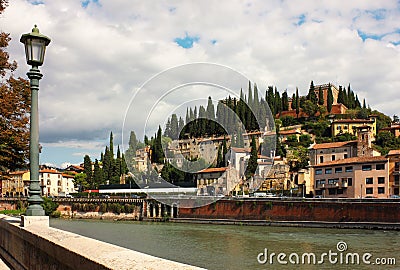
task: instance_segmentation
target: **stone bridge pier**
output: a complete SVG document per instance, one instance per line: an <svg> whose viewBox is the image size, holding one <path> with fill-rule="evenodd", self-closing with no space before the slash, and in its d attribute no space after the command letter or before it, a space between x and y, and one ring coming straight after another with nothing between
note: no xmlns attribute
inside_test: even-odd
<svg viewBox="0 0 400 270"><path fill-rule="evenodd" d="M142 217L145 219L157 219L170 218L174 218L178 217L178 209L177 205L172 205L172 206L165 204L162 203L152 199L148 199L143 201L143 205L142 209L143 209Z"/></svg>

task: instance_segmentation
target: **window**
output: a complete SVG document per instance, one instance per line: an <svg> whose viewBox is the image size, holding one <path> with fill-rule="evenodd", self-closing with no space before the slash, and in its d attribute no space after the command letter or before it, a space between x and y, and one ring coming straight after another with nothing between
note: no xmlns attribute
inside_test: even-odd
<svg viewBox="0 0 400 270"><path fill-rule="evenodd" d="M332 155L332 159L330 160L335 161L335 155Z"/></svg>
<svg viewBox="0 0 400 270"><path fill-rule="evenodd" d="M320 163L323 163L324 161L324 157L322 156L320 156Z"/></svg>
<svg viewBox="0 0 400 270"><path fill-rule="evenodd" d="M372 177L368 177L367 179L366 177L366 184L373 184L373 178Z"/></svg>
<svg viewBox="0 0 400 270"><path fill-rule="evenodd" d="M352 178L348 178L347 180L348 182L348 186L352 186Z"/></svg>
<svg viewBox="0 0 400 270"><path fill-rule="evenodd" d="M385 188L383 187L378 187L378 194L384 194L385 192Z"/></svg>
<svg viewBox="0 0 400 270"><path fill-rule="evenodd" d="M336 168L335 169L335 173L342 173L342 167L338 167Z"/></svg>
<svg viewBox="0 0 400 270"><path fill-rule="evenodd" d="M385 182L385 177L378 177L378 184L384 184Z"/></svg>
<svg viewBox="0 0 400 270"><path fill-rule="evenodd" d="M384 170L385 168L385 164L376 164L376 170Z"/></svg>
<svg viewBox="0 0 400 270"><path fill-rule="evenodd" d="M341 126L339 124L337 127L337 130L341 130Z"/></svg>
<svg viewBox="0 0 400 270"><path fill-rule="evenodd" d="M395 175L394 178L394 183L395 185L399 185L400 183L400 176L399 175Z"/></svg>
<svg viewBox="0 0 400 270"><path fill-rule="evenodd" d="M337 182L338 184L339 179L328 179L328 184L335 185Z"/></svg>
<svg viewBox="0 0 400 270"><path fill-rule="evenodd" d="M371 171L372 169L372 165L362 165L362 171Z"/></svg>
<svg viewBox="0 0 400 270"><path fill-rule="evenodd" d="M343 194L343 189L338 189L337 192L337 194Z"/></svg>
<svg viewBox="0 0 400 270"><path fill-rule="evenodd" d="M351 166L347 166L349 167L345 167L345 171L348 172L352 172L353 171L353 167Z"/></svg>
<svg viewBox="0 0 400 270"><path fill-rule="evenodd" d="M373 194L373 188L366 188L366 194Z"/></svg>
<svg viewBox="0 0 400 270"><path fill-rule="evenodd" d="M326 169L325 170L325 174L332 174L332 168L328 168Z"/></svg>
<svg viewBox="0 0 400 270"><path fill-rule="evenodd" d="M329 189L329 195L336 195L336 189L332 188L333 189Z"/></svg>
<svg viewBox="0 0 400 270"><path fill-rule="evenodd" d="M321 179L320 182L321 185L325 184L325 179Z"/></svg>
<svg viewBox="0 0 400 270"><path fill-rule="evenodd" d="M348 155L346 154L344 154L344 159L348 158Z"/></svg>
<svg viewBox="0 0 400 270"><path fill-rule="evenodd" d="M320 180L316 180L316 186L319 186L320 184Z"/></svg>
<svg viewBox="0 0 400 270"><path fill-rule="evenodd" d="M322 169L316 169L315 174L317 175L321 175L322 173Z"/></svg>
<svg viewBox="0 0 400 270"><path fill-rule="evenodd" d="M349 128L346 126L344 126L344 130L347 130Z"/></svg>

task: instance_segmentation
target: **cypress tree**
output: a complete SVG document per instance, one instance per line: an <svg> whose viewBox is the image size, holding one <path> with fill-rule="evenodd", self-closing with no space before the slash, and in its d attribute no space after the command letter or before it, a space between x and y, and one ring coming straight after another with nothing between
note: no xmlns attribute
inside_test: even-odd
<svg viewBox="0 0 400 270"><path fill-rule="evenodd" d="M93 181L92 163L92 162L89 156L90 155L85 155L84 158L84 172L86 175L86 180L92 187Z"/></svg>
<svg viewBox="0 0 400 270"><path fill-rule="evenodd" d="M282 110L285 111L289 110L289 106L288 97L287 90L285 90L282 95Z"/></svg>
<svg viewBox="0 0 400 270"><path fill-rule="evenodd" d="M113 148L114 147L113 144L113 134L111 131L110 136L110 143L109 148L112 161L114 159L114 155Z"/></svg>
<svg viewBox="0 0 400 270"><path fill-rule="evenodd" d="M275 103L274 101L275 107L275 112L273 113L277 114L281 112L282 110L282 102L280 96L280 94L276 87L275 88Z"/></svg>
<svg viewBox="0 0 400 270"><path fill-rule="evenodd" d="M321 86L319 87L318 96L318 104L320 105L324 105L324 96L323 91Z"/></svg>
<svg viewBox="0 0 400 270"><path fill-rule="evenodd" d="M99 163L97 159L95 159L93 175L93 183L91 187L91 188L96 189L100 186L98 185L104 184L104 177L103 172L99 165Z"/></svg>
<svg viewBox="0 0 400 270"><path fill-rule="evenodd" d="M215 134L215 112L214 105L213 105L211 97L209 95L208 100L208 102L206 112L206 118L205 122L207 125L206 127L210 136Z"/></svg>
<svg viewBox="0 0 400 270"><path fill-rule="evenodd" d="M253 100L251 87L251 83L249 80L248 89L248 98L247 103L250 108L254 107L253 106Z"/></svg>
<svg viewBox="0 0 400 270"><path fill-rule="evenodd" d="M258 155L258 151L255 138L253 135L251 143L251 151L250 158L249 158L245 173L246 178L248 179L254 176L256 170L258 165L257 161Z"/></svg>
<svg viewBox="0 0 400 270"><path fill-rule="evenodd" d="M178 119L176 114L172 114L171 117L171 123L170 121L171 130L170 135L171 133L171 139L175 140L178 139L179 133L178 135L178 130L179 126Z"/></svg>
<svg viewBox="0 0 400 270"><path fill-rule="evenodd" d="M314 104L318 103L317 102L317 97L315 93L315 88L312 80L310 86L309 91L307 96L307 100L313 101L311 102Z"/></svg>
<svg viewBox="0 0 400 270"><path fill-rule="evenodd" d="M291 103L291 109L294 110L296 109L296 95L297 94L293 93Z"/></svg>
<svg viewBox="0 0 400 270"><path fill-rule="evenodd" d="M297 86L296 89L296 101L295 99L296 105L296 114L297 118L299 117L300 107L300 100Z"/></svg>
<svg viewBox="0 0 400 270"><path fill-rule="evenodd" d="M103 171L105 181L110 180L111 170L111 166L110 155L109 151L108 146L106 146L105 151L103 163Z"/></svg>
<svg viewBox="0 0 400 270"><path fill-rule="evenodd" d="M225 166L226 162L226 155L228 151L226 142L226 138L225 136L222 144L222 156L223 166Z"/></svg>
<svg viewBox="0 0 400 270"><path fill-rule="evenodd" d="M222 149L222 145L219 145L217 154L217 158L216 167L223 167L223 162L222 151L221 147Z"/></svg>
<svg viewBox="0 0 400 270"><path fill-rule="evenodd" d="M328 90L327 101L327 109L329 113L331 112L333 103L333 96L331 88L329 86Z"/></svg>

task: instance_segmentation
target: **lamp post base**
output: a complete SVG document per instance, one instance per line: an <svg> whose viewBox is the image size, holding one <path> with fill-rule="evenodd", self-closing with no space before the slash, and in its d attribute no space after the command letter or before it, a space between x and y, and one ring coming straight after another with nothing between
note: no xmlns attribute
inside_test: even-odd
<svg viewBox="0 0 400 270"><path fill-rule="evenodd" d="M21 227L23 227L38 226L42 228L48 228L49 226L49 217L47 216L21 216Z"/></svg>

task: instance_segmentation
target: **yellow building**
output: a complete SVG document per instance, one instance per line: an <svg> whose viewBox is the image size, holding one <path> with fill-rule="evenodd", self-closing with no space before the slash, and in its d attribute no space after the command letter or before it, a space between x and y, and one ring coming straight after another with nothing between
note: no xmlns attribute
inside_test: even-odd
<svg viewBox="0 0 400 270"><path fill-rule="evenodd" d="M27 196L27 188L24 188L29 186L30 176L30 172L28 171L18 171L14 172L10 172L8 177L2 179L1 182L1 196L4 197Z"/></svg>
<svg viewBox="0 0 400 270"><path fill-rule="evenodd" d="M357 136L357 130L361 127L362 127L366 126L371 127L372 135L376 137L376 116L371 116L367 119L344 119L334 120L331 125L333 137L341 134L348 133Z"/></svg>

